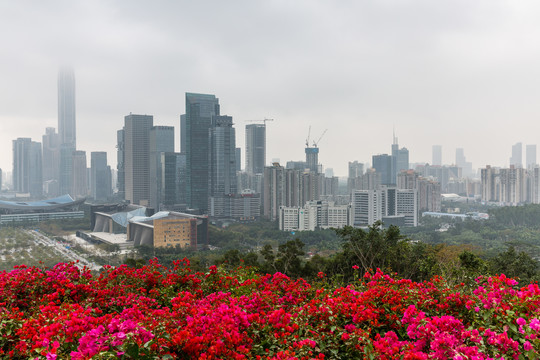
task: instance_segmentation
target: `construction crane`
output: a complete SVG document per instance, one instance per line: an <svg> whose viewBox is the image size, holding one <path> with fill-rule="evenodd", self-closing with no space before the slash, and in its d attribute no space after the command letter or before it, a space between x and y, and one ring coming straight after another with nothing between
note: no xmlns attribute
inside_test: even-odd
<svg viewBox="0 0 540 360"><path fill-rule="evenodd" d="M274 119L268 119L266 118L262 120L246 120L246 122L263 122L266 127L266 122L269 121L274 121Z"/></svg>
<svg viewBox="0 0 540 360"><path fill-rule="evenodd" d="M320 136L318 140L313 142L313 147L318 147L318 145L322 138L324 136L328 129L325 129L321 136Z"/></svg>
<svg viewBox="0 0 540 360"><path fill-rule="evenodd" d="M308 135L306 141L306 147L309 147L310 134L311 130L311 126L309 126Z"/></svg>

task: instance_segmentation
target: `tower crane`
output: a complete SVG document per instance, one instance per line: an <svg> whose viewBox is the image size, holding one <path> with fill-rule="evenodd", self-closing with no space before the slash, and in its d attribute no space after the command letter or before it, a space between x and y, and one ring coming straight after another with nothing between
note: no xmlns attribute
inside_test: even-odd
<svg viewBox="0 0 540 360"><path fill-rule="evenodd" d="M310 134L311 130L311 126L309 126L308 135L306 141L306 147L309 147Z"/></svg>
<svg viewBox="0 0 540 360"><path fill-rule="evenodd" d="M323 133L321 135L318 140L313 142L313 147L318 147L318 145L321 140L327 131L329 129L325 129Z"/></svg>

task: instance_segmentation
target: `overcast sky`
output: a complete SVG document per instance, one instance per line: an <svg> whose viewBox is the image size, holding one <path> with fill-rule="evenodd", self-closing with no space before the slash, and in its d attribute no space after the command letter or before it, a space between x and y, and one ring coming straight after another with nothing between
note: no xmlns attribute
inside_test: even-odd
<svg viewBox="0 0 540 360"><path fill-rule="evenodd" d="M77 148L88 151L108 151L110 165L116 166L116 130L122 128L125 114L154 114L154 125L173 125L179 152L179 115L185 112L185 91L215 94L220 100L222 114L232 115L237 131L237 146L244 148L246 120L273 118L267 125L267 162L278 157L282 162L304 159L304 144L310 127L313 140L329 129L321 141L319 161L338 175L346 175L348 161L370 162L373 154L389 153L394 126L401 146L409 148L411 162L431 162L432 144L443 145L443 163L454 163L456 147L463 147L474 168L490 165L508 166L512 143L540 144L540 2L534 1L463 0L339 1L296 0L194 1L4 1L0 2L0 168L12 171L12 140L24 136L40 142L46 127L57 127L57 71L63 65L73 66L76 78Z"/></svg>

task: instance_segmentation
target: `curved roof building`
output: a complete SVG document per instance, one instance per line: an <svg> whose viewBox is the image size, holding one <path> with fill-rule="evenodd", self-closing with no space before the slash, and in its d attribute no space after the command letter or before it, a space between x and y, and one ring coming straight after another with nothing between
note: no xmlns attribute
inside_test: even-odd
<svg viewBox="0 0 540 360"><path fill-rule="evenodd" d="M24 202L26 201L4 201L0 200L0 213L2 214L46 212L61 211L65 211L77 209L79 205L85 202L86 198L75 200L68 194L56 198L45 200Z"/></svg>

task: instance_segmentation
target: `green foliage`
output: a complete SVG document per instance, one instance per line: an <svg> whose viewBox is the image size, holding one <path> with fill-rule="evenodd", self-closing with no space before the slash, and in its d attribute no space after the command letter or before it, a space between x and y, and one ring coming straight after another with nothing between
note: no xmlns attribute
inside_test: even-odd
<svg viewBox="0 0 540 360"><path fill-rule="evenodd" d="M411 250L408 240L401 235L399 228L391 225L388 229L382 228L382 222L377 222L365 230L348 226L341 229L335 229L336 233L343 239L343 253L338 255L339 261L346 266L345 275L351 275L352 266L359 266L362 272L370 271L379 268L385 271L391 270L398 271L403 270L403 266L406 262Z"/></svg>
<svg viewBox="0 0 540 360"><path fill-rule="evenodd" d="M504 274L509 277L518 277L523 282L530 282L538 279L538 263L525 252L516 252L515 247L510 247L507 251L500 253L489 261L490 274Z"/></svg>

